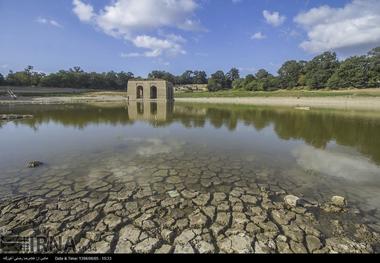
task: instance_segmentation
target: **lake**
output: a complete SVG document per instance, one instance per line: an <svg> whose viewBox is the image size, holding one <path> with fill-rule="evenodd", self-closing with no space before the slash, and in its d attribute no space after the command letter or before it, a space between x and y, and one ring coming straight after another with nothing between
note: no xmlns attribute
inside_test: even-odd
<svg viewBox="0 0 380 263"><path fill-rule="evenodd" d="M314 250L308 242L308 232L304 229L302 239L283 241L293 251L332 251L333 245L325 240L336 236L332 221L339 220L347 233L353 232L354 224L365 224L375 230L380 231L380 112L317 109L301 110L287 108L205 104L132 102L124 105L97 104L89 105L0 105L0 114L32 114L35 118L0 123L0 190L1 206L0 227L15 234L34 235L44 233L73 237L83 250L121 252L151 252L157 249L167 250L203 252L207 250L237 252L241 248L227 247L225 239L235 240L237 244L246 244L246 238L213 227L219 219L218 212L225 199L229 201L224 213L233 215L224 223L234 230L234 213L241 213L243 227L235 227L249 236L247 228L250 223L257 225L260 233L275 232L261 225L273 221L276 229L299 219L295 217L287 222L279 223L273 215L257 223L251 213L255 202L243 196L253 196L263 211L270 215L275 208L287 214L283 207L278 208L285 194L295 195L309 203L315 225L322 245ZM327 203L334 195L345 196L352 211L344 214L316 211L315 204ZM192 240L188 246L176 240L189 228L194 236L210 236L199 243ZM284 229L267 238L276 240L274 247L264 242L269 249L280 253L280 242L275 237L281 233L290 237ZM43 161L43 166L33 169L27 167L27 163L33 160ZM123 233L139 233L135 240L121 239ZM162 232L163 228L173 231L172 237L166 240ZM257 241L253 241L252 251L261 245L255 231ZM306 211L291 210L296 214L305 215ZM174 219L171 225L164 227L163 218L166 223ZM203 207L213 207L208 213ZM246 246L242 252L252 252Z"/></svg>

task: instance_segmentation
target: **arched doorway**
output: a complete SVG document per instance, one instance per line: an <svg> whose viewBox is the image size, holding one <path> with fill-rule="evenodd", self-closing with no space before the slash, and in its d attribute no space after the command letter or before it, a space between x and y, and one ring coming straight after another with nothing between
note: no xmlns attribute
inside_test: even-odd
<svg viewBox="0 0 380 263"><path fill-rule="evenodd" d="M138 86L136 90L137 93L136 96L137 99L143 99L144 95L143 92L143 88L142 86Z"/></svg>
<svg viewBox="0 0 380 263"><path fill-rule="evenodd" d="M150 89L150 99L157 99L157 88L156 86L152 86Z"/></svg>

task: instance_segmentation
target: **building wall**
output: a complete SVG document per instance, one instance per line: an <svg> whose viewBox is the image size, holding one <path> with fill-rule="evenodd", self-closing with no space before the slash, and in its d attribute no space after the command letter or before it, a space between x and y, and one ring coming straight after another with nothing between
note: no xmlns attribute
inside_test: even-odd
<svg viewBox="0 0 380 263"><path fill-rule="evenodd" d="M154 80L150 81L129 81L128 84L128 90L127 92L129 100L151 100L151 87L156 87L157 89L157 100L173 100L174 98L173 86L171 83L161 80ZM137 93L138 87L142 87L143 89L143 98L137 98Z"/></svg>

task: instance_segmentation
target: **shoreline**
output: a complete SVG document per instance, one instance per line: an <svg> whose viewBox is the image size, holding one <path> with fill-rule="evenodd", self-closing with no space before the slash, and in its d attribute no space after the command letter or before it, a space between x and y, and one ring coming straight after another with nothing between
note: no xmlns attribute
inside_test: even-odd
<svg viewBox="0 0 380 263"><path fill-rule="evenodd" d="M266 106L271 106L294 107L305 110L309 107L318 108L343 109L362 110L380 110L380 97L303 97L299 98L295 97L215 97L205 97L203 98L175 98L176 102L198 103L247 105ZM116 95L108 94L110 95L90 96L68 96L46 97L21 97L17 100L0 100L0 105L17 105L40 104L60 104L95 103L123 103L128 102L127 98L121 95Z"/></svg>
<svg viewBox="0 0 380 263"><path fill-rule="evenodd" d="M222 104L256 105L259 106L269 106L302 107L330 108L343 109L373 110L380 110L380 98L374 97L322 97L324 98L318 97L299 98L291 97L272 97L268 98L258 97L242 97L230 98L224 97L212 98L177 98L176 101L179 102L205 103Z"/></svg>

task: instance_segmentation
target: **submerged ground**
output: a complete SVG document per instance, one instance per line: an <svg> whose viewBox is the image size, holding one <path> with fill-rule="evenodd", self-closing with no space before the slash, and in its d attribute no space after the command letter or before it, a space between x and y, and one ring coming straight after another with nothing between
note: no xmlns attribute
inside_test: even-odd
<svg viewBox="0 0 380 263"><path fill-rule="evenodd" d="M223 253L284 253L379 252L380 209L380 145L377 139L380 129L380 113L338 110L314 110L306 111L284 108L242 106L139 103L118 105L14 105L0 106L0 113L33 114L33 119L0 123L0 178L2 182L0 189L0 229L5 236L16 235L26 237L44 236L74 241L75 247L47 249L71 252L164 253L178 252ZM349 205L344 208L331 204L330 200L333 195L345 196ZM283 200L288 195L295 195L303 200L295 206ZM25 167L30 160L40 160L45 164L33 169Z"/></svg>

